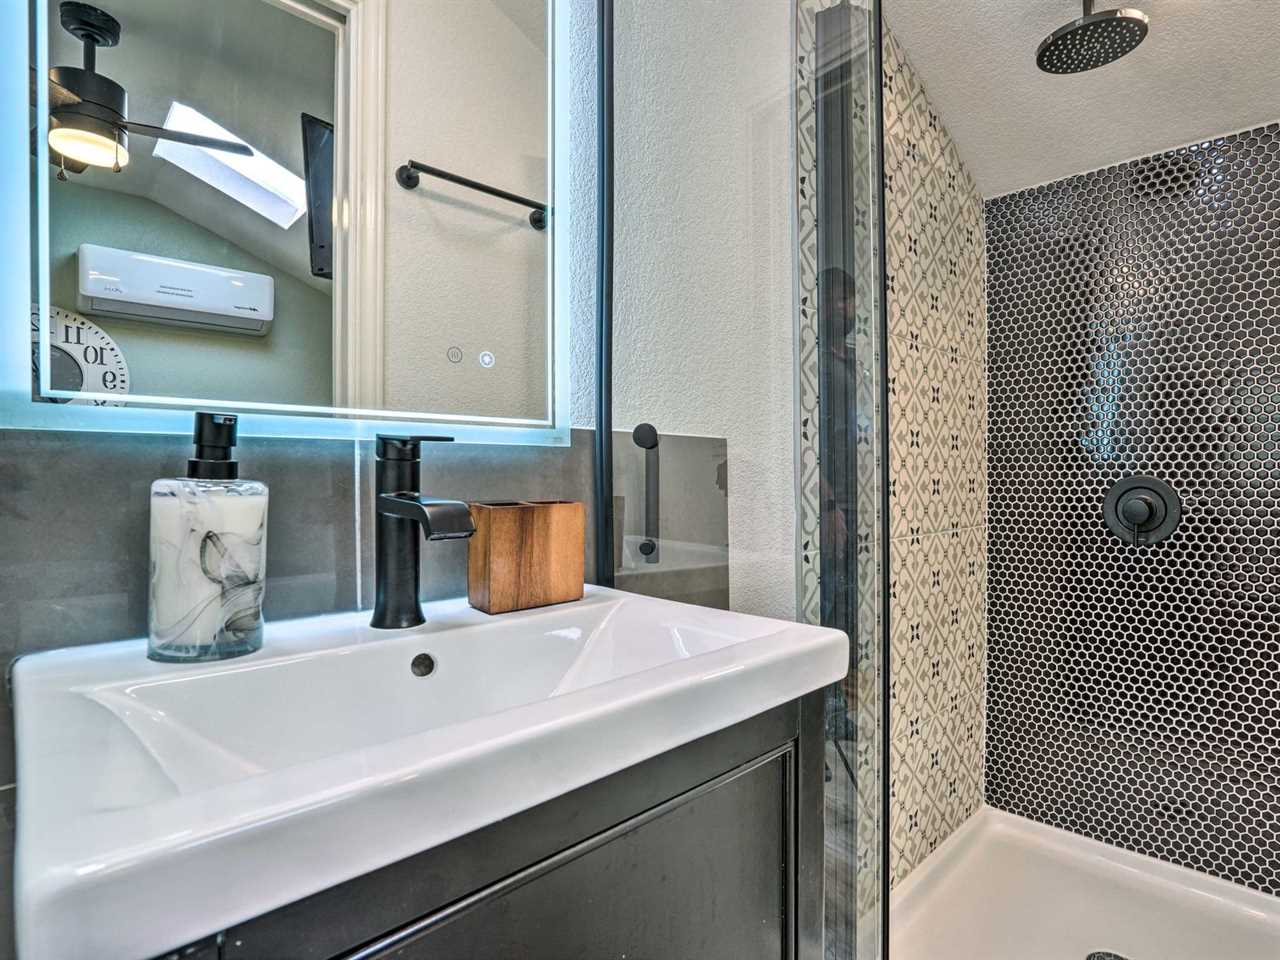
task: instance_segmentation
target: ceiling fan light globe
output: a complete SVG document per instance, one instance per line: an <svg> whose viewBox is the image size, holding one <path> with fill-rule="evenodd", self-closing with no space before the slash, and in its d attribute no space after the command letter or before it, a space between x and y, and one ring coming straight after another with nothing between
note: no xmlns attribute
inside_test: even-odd
<svg viewBox="0 0 1280 960"><path fill-rule="evenodd" d="M126 166L130 160L125 134L109 124L89 117L51 118L48 140L49 147L69 159L92 166L110 168Z"/></svg>

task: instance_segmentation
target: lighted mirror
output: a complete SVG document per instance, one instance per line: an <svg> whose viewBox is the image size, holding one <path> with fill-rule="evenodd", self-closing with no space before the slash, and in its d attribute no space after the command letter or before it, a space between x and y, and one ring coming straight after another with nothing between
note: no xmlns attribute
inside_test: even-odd
<svg viewBox="0 0 1280 960"><path fill-rule="evenodd" d="M308 435L366 435L391 423L448 425L459 438L561 443L567 435L567 346L556 308L553 194L553 16L548 0L423 0L409 4L372 0L36 0L32 7L31 128L32 297L30 317L7 318L6 345L30 342L31 369L5 364L4 424L107 429L166 429L187 421L192 407L240 410L250 432Z"/></svg>

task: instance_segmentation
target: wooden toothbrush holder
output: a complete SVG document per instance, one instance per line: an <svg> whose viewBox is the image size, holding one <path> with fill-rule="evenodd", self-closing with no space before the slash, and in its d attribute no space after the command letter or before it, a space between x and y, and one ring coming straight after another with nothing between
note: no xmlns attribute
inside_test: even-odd
<svg viewBox="0 0 1280 960"><path fill-rule="evenodd" d="M584 587L585 507L577 501L492 501L469 503L475 527L468 549L468 594L470 605L490 615L582 599Z"/></svg>

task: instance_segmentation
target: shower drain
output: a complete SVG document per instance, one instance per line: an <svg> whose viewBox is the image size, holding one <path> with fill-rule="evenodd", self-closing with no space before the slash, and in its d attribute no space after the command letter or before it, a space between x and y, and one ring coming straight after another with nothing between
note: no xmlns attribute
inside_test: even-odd
<svg viewBox="0 0 1280 960"><path fill-rule="evenodd" d="M1094 951L1087 955L1086 960L1128 960L1130 959L1116 953L1108 951Z"/></svg>

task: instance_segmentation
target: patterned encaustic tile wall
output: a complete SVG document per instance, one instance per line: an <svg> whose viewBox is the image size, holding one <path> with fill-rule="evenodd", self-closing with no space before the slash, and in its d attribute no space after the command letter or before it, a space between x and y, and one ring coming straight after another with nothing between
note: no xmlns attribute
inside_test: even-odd
<svg viewBox="0 0 1280 960"><path fill-rule="evenodd" d="M884 47L884 129L889 335L891 722L891 879L899 882L983 803L986 642L986 254L982 198L895 36L886 24Z"/></svg>
<svg viewBox="0 0 1280 960"><path fill-rule="evenodd" d="M1274 894L1280 893L1280 374L1280 124L1272 124L990 200L986 206L990 280L990 553L987 799L995 807ZM1170 483L1182 501L1182 526L1165 541L1137 547L1112 535L1102 519L1103 498L1114 482L1139 473Z"/></svg>

